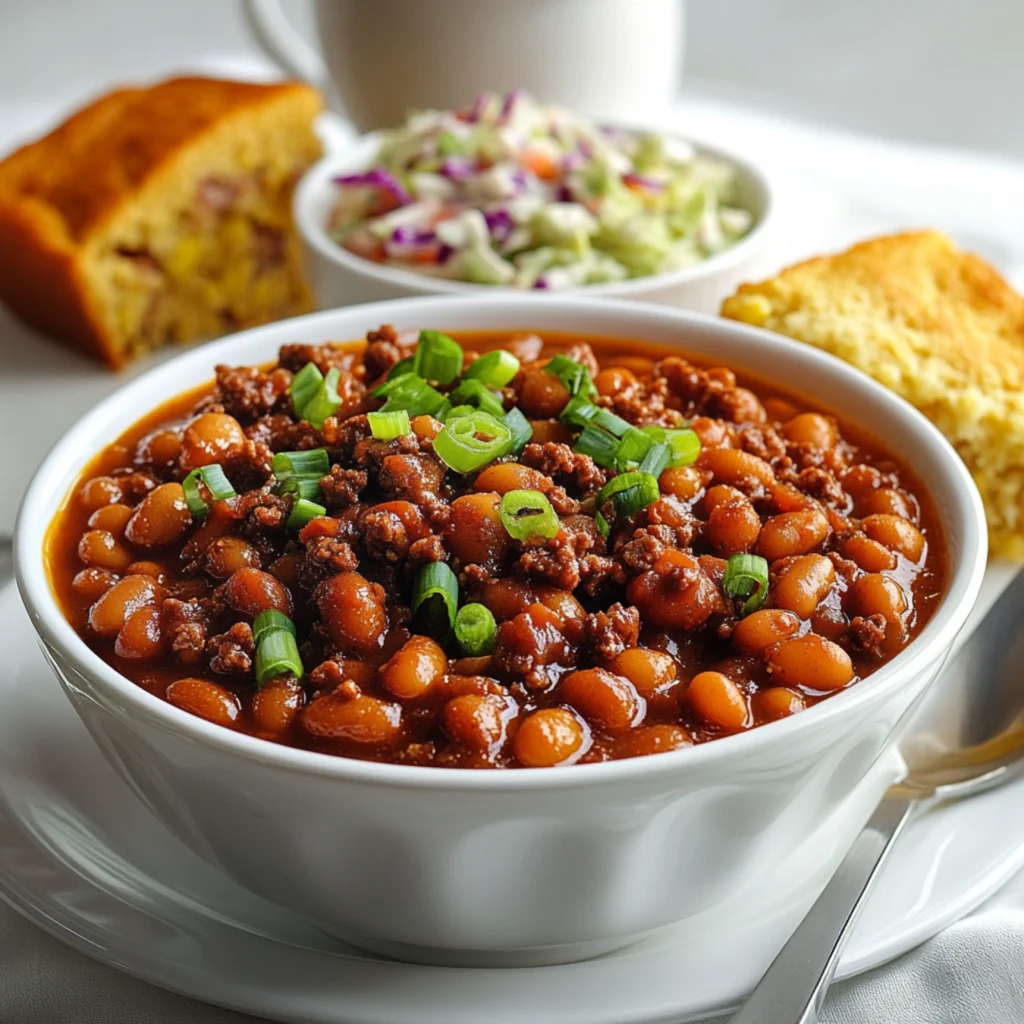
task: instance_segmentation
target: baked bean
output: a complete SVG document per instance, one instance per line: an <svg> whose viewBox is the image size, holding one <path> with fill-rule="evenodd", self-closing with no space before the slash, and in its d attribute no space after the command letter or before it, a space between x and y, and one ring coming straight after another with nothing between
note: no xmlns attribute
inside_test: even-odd
<svg viewBox="0 0 1024 1024"><path fill-rule="evenodd" d="M445 544L451 554L463 564L497 565L506 554L510 545L510 537L501 520L499 513L500 496L492 491L463 495L451 503L451 514L443 536Z"/></svg>
<svg viewBox="0 0 1024 1024"><path fill-rule="evenodd" d="M441 422L428 415L420 415L411 418L411 426L414 433L419 440L433 440L444 426Z"/></svg>
<svg viewBox="0 0 1024 1024"><path fill-rule="evenodd" d="M911 522L896 515L888 514L877 514L866 517L862 522L862 528L869 538L896 552L902 554L912 562L918 562L924 553L925 541L923 534Z"/></svg>
<svg viewBox="0 0 1024 1024"><path fill-rule="evenodd" d="M72 581L72 587L77 595L90 604L94 603L118 581L119 577L108 570L96 568L87 568L76 574Z"/></svg>
<svg viewBox="0 0 1024 1024"><path fill-rule="evenodd" d="M756 552L771 562L789 556L807 553L824 541L829 531L827 518L816 507L779 514L769 519L763 524L756 547Z"/></svg>
<svg viewBox="0 0 1024 1024"><path fill-rule="evenodd" d="M855 562L859 568L869 573L875 573L894 569L897 564L897 558L893 553L881 544L860 532L844 540L840 546L839 551L842 556Z"/></svg>
<svg viewBox="0 0 1024 1024"><path fill-rule="evenodd" d="M693 739L686 729L679 725L665 723L637 728L616 741L615 752L617 757L628 758L668 752L693 745Z"/></svg>
<svg viewBox="0 0 1024 1024"><path fill-rule="evenodd" d="M662 494L668 494L685 501L690 501L697 498L703 489L703 477L701 471L694 465L689 466L671 467L664 470L659 478L659 488Z"/></svg>
<svg viewBox="0 0 1024 1024"><path fill-rule="evenodd" d="M128 540L133 544L143 547L160 547L174 542L185 533L192 520L181 483L169 482L156 487L146 495L127 524L125 532Z"/></svg>
<svg viewBox="0 0 1024 1024"><path fill-rule="evenodd" d="M635 647L625 649L613 658L609 665L613 672L628 679L642 697L649 698L657 691L674 682L678 677L678 665L668 654L648 648Z"/></svg>
<svg viewBox="0 0 1024 1024"><path fill-rule="evenodd" d="M343 650L366 651L376 646L387 627L384 589L378 584L371 583L358 573L347 572L327 578L320 584L314 594L321 616L335 645Z"/></svg>
<svg viewBox="0 0 1024 1024"><path fill-rule="evenodd" d="M783 425L782 432L785 438L791 442L805 444L822 449L829 449L835 444L836 432L833 423L823 415L811 412L805 412L794 417Z"/></svg>
<svg viewBox="0 0 1024 1024"><path fill-rule="evenodd" d="M299 586L299 570L304 562L304 556L299 554L286 554L275 560L268 568L268 572L291 590Z"/></svg>
<svg viewBox="0 0 1024 1024"><path fill-rule="evenodd" d="M681 698L703 721L713 726L732 731L742 730L751 724L747 698L733 680L719 671L705 671L694 676Z"/></svg>
<svg viewBox="0 0 1024 1024"><path fill-rule="evenodd" d="M797 557L775 580L772 587L773 600L777 607L790 610L803 618L809 618L822 600L827 596L835 581L835 569L830 559L822 555L810 554Z"/></svg>
<svg viewBox="0 0 1024 1024"><path fill-rule="evenodd" d="M163 595L163 590L151 577L140 575L125 577L109 588L92 606L89 611L88 621L93 632L102 637L113 638L120 632L126 621L135 611L142 607L157 604Z"/></svg>
<svg viewBox="0 0 1024 1024"><path fill-rule="evenodd" d="M776 397L768 397L763 403L769 420L774 423L784 423L792 419L799 414L799 409L795 404L787 400Z"/></svg>
<svg viewBox="0 0 1024 1024"><path fill-rule="evenodd" d="M857 579L849 588L845 596L845 605L850 615L866 617L877 614L882 615L888 622L901 623L903 615L907 609L907 599L902 587L893 579L880 573L871 573Z"/></svg>
<svg viewBox="0 0 1024 1024"><path fill-rule="evenodd" d="M452 698L444 707L443 718L445 731L454 742L462 746L488 755L492 757L499 753L506 740L509 723L514 719L518 709L516 702L510 697L493 694L466 694Z"/></svg>
<svg viewBox="0 0 1024 1024"><path fill-rule="evenodd" d="M695 629L704 623L714 612L723 610L721 595L715 582L704 573L696 559L682 551L667 549L659 558L652 569L635 578L627 587L627 596L630 602L639 608L643 619L662 628Z"/></svg>
<svg viewBox="0 0 1024 1024"><path fill-rule="evenodd" d="M223 413L204 413L189 423L183 433L179 465L184 472L212 464L222 464L239 455L245 450L247 440L241 426L235 418Z"/></svg>
<svg viewBox="0 0 1024 1024"><path fill-rule="evenodd" d="M572 623L582 622L586 614L584 609L580 603L570 591L561 590L553 586L545 584L536 584L533 588L536 601L555 612L563 626Z"/></svg>
<svg viewBox="0 0 1024 1024"><path fill-rule="evenodd" d="M276 578L265 572L251 567L243 567L232 574L225 585L225 599L232 609L254 618L262 611L274 609L287 615L291 615L292 605L288 591Z"/></svg>
<svg viewBox="0 0 1024 1024"><path fill-rule="evenodd" d="M557 419L533 419L529 421L533 432L530 440L534 443L542 444L549 443L560 443L573 444L573 433L571 428Z"/></svg>
<svg viewBox="0 0 1024 1024"><path fill-rule="evenodd" d="M237 697L227 689L205 679L190 677L175 681L167 688L166 699L174 706L215 724L234 729L240 716L240 706Z"/></svg>
<svg viewBox="0 0 1024 1024"><path fill-rule="evenodd" d="M722 484L716 484L708 489L704 496L703 503L705 513L709 513L719 506L739 502L749 502L749 498L736 488Z"/></svg>
<svg viewBox="0 0 1024 1024"><path fill-rule="evenodd" d="M85 509L93 511L107 505L124 502L124 495L120 482L116 478L108 476L99 476L86 481L78 491L78 501Z"/></svg>
<svg viewBox="0 0 1024 1024"><path fill-rule="evenodd" d="M595 386L599 394L603 396L610 396L634 386L638 383L636 376L632 371L624 367L618 366L601 370L594 379Z"/></svg>
<svg viewBox="0 0 1024 1024"><path fill-rule="evenodd" d="M751 550L757 541L761 530L761 520L749 500L741 496L739 499L715 505L711 510L706 521L705 536L714 551L724 558Z"/></svg>
<svg viewBox="0 0 1024 1024"><path fill-rule="evenodd" d="M525 611L537 601L536 591L529 582L516 578L503 578L486 583L481 591L480 600L492 613L498 622L506 621Z"/></svg>
<svg viewBox="0 0 1024 1024"><path fill-rule="evenodd" d="M483 492L492 492L503 495L512 490L521 489L545 492L552 488L554 482L538 470L513 462L493 464L482 471L474 482L474 489Z"/></svg>
<svg viewBox="0 0 1024 1024"><path fill-rule="evenodd" d="M754 653L764 650L772 645L797 634L801 627L800 620L793 612L778 608L762 608L740 620L733 630L731 638L736 647L743 651Z"/></svg>
<svg viewBox="0 0 1024 1024"><path fill-rule="evenodd" d="M729 448L703 449L696 463L700 468L708 470L716 483L727 484L744 492L748 492L769 486L775 479L774 472L769 464L756 456L742 450Z"/></svg>
<svg viewBox="0 0 1024 1024"><path fill-rule="evenodd" d="M315 699L299 712L299 725L313 737L367 747L386 748L395 744L400 737L402 716L399 705L362 694L351 697L342 694L332 693Z"/></svg>
<svg viewBox="0 0 1024 1024"><path fill-rule="evenodd" d="M770 688L757 691L751 699L752 711L757 721L772 721L791 716L805 709L806 702L803 696L795 690L780 686Z"/></svg>
<svg viewBox="0 0 1024 1024"><path fill-rule="evenodd" d="M385 689L394 697L406 700L416 699L443 679L448 669L448 662L444 650L431 638L421 635L414 635L401 647L381 669L380 680Z"/></svg>
<svg viewBox="0 0 1024 1024"><path fill-rule="evenodd" d="M555 418L562 412L570 397L568 390L558 377L540 368L523 371L518 390L518 404L522 412L529 418Z"/></svg>
<svg viewBox="0 0 1024 1024"><path fill-rule="evenodd" d="M280 676L269 681L256 692L251 701L251 712L254 723L263 735L280 736L289 729L305 702L305 694L301 684L293 676Z"/></svg>
<svg viewBox="0 0 1024 1024"><path fill-rule="evenodd" d="M115 572L123 572L133 560L133 556L129 549L107 530L90 530L83 534L78 544L78 554L81 560L90 566L106 569Z"/></svg>
<svg viewBox="0 0 1024 1024"><path fill-rule="evenodd" d="M809 633L785 641L769 651L767 666L772 678L773 685L788 687L802 687L818 691L828 691L842 688L853 679L854 672L850 656L838 645L814 633Z"/></svg>
<svg viewBox="0 0 1024 1024"><path fill-rule="evenodd" d="M170 429L162 429L150 433L139 442L136 449L136 463L146 465L156 469L164 469L177 463L181 453L181 437L178 431Z"/></svg>
<svg viewBox="0 0 1024 1024"><path fill-rule="evenodd" d="M623 676L600 668L591 668L571 672L562 679L555 691L559 699L573 707L592 726L612 734L624 732L636 725L642 720L646 711L646 702L638 693L632 682Z"/></svg>
<svg viewBox="0 0 1024 1024"><path fill-rule="evenodd" d="M153 659L163 652L163 639L161 631L159 609L150 604L139 608L128 616L118 634L115 643L115 653L120 657L136 660Z"/></svg>
<svg viewBox="0 0 1024 1024"><path fill-rule="evenodd" d="M865 516L879 514L895 515L907 520L915 521L917 517L917 512L909 497L905 492L892 488L881 488L868 492L857 504L858 515Z"/></svg>
<svg viewBox="0 0 1024 1024"><path fill-rule="evenodd" d="M865 464L854 464L842 474L840 481L844 489L857 500L864 500L873 490L882 486L882 474L876 467Z"/></svg>
<svg viewBox="0 0 1024 1024"><path fill-rule="evenodd" d="M736 387L731 391L729 399L728 419L736 423L764 423L767 418L766 410L755 394L747 388Z"/></svg>
<svg viewBox="0 0 1024 1024"><path fill-rule="evenodd" d="M93 529L105 530L116 537L123 537L126 525L133 515L133 509L129 506L121 502L101 507L91 514L88 520L88 526Z"/></svg>
<svg viewBox="0 0 1024 1024"><path fill-rule="evenodd" d="M513 751L517 760L526 767L552 767L573 763L590 745L589 730L573 711L559 706L539 710L526 717L520 725L513 740Z"/></svg>
<svg viewBox="0 0 1024 1024"><path fill-rule="evenodd" d="M242 538L231 535L215 538L207 549L205 557L207 572L220 579L227 579L240 570L247 568L260 569L260 556L256 549ZM270 573L281 582L276 573Z"/></svg>
<svg viewBox="0 0 1024 1024"><path fill-rule="evenodd" d="M150 577L162 584L166 581L168 574L165 566L157 562L145 560L141 560L131 563L125 571L125 575L141 575Z"/></svg>

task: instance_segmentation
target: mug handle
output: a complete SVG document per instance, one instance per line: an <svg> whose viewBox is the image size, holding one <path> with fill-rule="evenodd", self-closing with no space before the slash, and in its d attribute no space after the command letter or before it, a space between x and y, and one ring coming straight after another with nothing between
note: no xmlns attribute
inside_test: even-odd
<svg viewBox="0 0 1024 1024"><path fill-rule="evenodd" d="M328 78L323 60L315 49L298 34L289 22L277 0L241 0L242 13L250 29L267 56L287 74L320 88L325 86Z"/></svg>

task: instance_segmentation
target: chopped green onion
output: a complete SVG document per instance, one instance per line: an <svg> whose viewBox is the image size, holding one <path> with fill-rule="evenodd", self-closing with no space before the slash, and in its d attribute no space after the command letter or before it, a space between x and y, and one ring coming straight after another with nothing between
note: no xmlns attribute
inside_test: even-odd
<svg viewBox="0 0 1024 1024"><path fill-rule="evenodd" d="M381 384L370 392L371 397L379 398L386 397L394 392L407 386L417 380L422 380L421 377L410 369L398 374L390 374L383 385Z"/></svg>
<svg viewBox="0 0 1024 1024"><path fill-rule="evenodd" d="M253 641L257 647L270 632L284 630L295 636L296 632L294 624L288 616L275 609L268 609L257 614L252 625Z"/></svg>
<svg viewBox="0 0 1024 1024"><path fill-rule="evenodd" d="M471 378L481 380L486 386L496 388L504 387L513 379L520 369L520 361L508 351L502 350L493 350L483 355L469 366L463 374L463 379Z"/></svg>
<svg viewBox="0 0 1024 1024"><path fill-rule="evenodd" d="M454 623L455 638L466 654L473 657L477 657L489 654L495 647L497 626L493 614L485 605L477 603L469 603L458 610Z"/></svg>
<svg viewBox="0 0 1024 1024"><path fill-rule="evenodd" d="M689 465L695 462L701 451L701 444L699 436L692 430L683 428L665 428L653 425L642 428L642 432L648 436L655 442L660 442L668 444L670 449L670 457L669 466L674 467Z"/></svg>
<svg viewBox="0 0 1024 1024"><path fill-rule="evenodd" d="M200 490L200 480L204 484L213 502L235 497L236 493L221 467L215 463L191 471L181 482L189 512L195 517L203 517L209 512L209 503L204 499Z"/></svg>
<svg viewBox="0 0 1024 1024"><path fill-rule="evenodd" d="M324 377L315 363L309 362L293 377L289 390L295 413L302 418L302 411L309 403L319 390L324 381Z"/></svg>
<svg viewBox="0 0 1024 1024"><path fill-rule="evenodd" d="M618 441L610 434L588 422L584 427L575 445L574 450L582 454L589 455L598 465L608 468L615 468L617 464Z"/></svg>
<svg viewBox="0 0 1024 1024"><path fill-rule="evenodd" d="M308 422L317 430L321 429L325 420L340 408L342 401L337 392L337 386L340 379L340 370L336 367L329 370L310 397L305 398L305 391L302 392L303 400L297 399L294 390L292 395L295 411L299 418ZM308 364L299 375L306 371L312 364Z"/></svg>
<svg viewBox="0 0 1024 1024"><path fill-rule="evenodd" d="M285 526L290 529L300 529L313 519L325 516L327 511L325 507L312 501L300 497L295 502Z"/></svg>
<svg viewBox="0 0 1024 1024"><path fill-rule="evenodd" d="M512 433L512 440L510 452L519 453L531 439L533 434L533 427L518 407L514 407L504 415L503 421Z"/></svg>
<svg viewBox="0 0 1024 1024"><path fill-rule="evenodd" d="M275 677L288 674L301 678L304 673L295 636L286 629L275 629L264 634L256 649L255 669L257 683L260 687Z"/></svg>
<svg viewBox="0 0 1024 1024"><path fill-rule="evenodd" d="M402 409L392 412L386 412L380 411L367 413L367 417L372 435L376 440L389 441L412 432L409 414L406 410Z"/></svg>
<svg viewBox="0 0 1024 1024"><path fill-rule="evenodd" d="M378 411L388 413L403 410L411 417L419 415L434 415L439 413L449 405L447 398L416 374L408 374L397 378L382 387L390 388L392 384L398 385L388 392L386 404Z"/></svg>
<svg viewBox="0 0 1024 1024"><path fill-rule="evenodd" d="M387 373L386 380L390 380L404 374L413 372L414 368L414 358L411 356L407 356L396 363Z"/></svg>
<svg viewBox="0 0 1024 1024"><path fill-rule="evenodd" d="M280 480L293 476L319 479L331 472L328 454L324 447L305 451L281 452L274 454L272 462L272 469L275 476Z"/></svg>
<svg viewBox="0 0 1024 1024"><path fill-rule="evenodd" d="M297 499L301 498L316 501L321 497L320 478L312 477L289 476L277 483L273 489L275 493L281 496L292 496Z"/></svg>
<svg viewBox="0 0 1024 1024"><path fill-rule="evenodd" d="M631 427L623 435L618 447L616 457L618 464L624 469L632 468L642 460L655 442L653 436L646 431L635 427Z"/></svg>
<svg viewBox="0 0 1024 1024"><path fill-rule="evenodd" d="M650 474L637 471L632 471L620 474L607 482L598 493L596 501L597 514L596 519L600 531L605 535L609 532L610 526L602 511L609 499L613 505L616 519L629 517L657 500L660 496L657 479Z"/></svg>
<svg viewBox="0 0 1024 1024"><path fill-rule="evenodd" d="M648 473L657 480L669 464L671 456L671 449L667 443L660 442L652 445L637 467L639 472Z"/></svg>
<svg viewBox="0 0 1024 1024"><path fill-rule="evenodd" d="M446 639L454 624L458 602L458 583L455 575L445 562L430 562L421 567L414 582L411 603L411 610L419 628L436 639Z"/></svg>
<svg viewBox="0 0 1024 1024"><path fill-rule="evenodd" d="M466 404L474 406L498 418L503 418L505 411L501 396L484 385L480 380L472 379L462 380L459 386L449 393L448 398L455 406Z"/></svg>
<svg viewBox="0 0 1024 1024"><path fill-rule="evenodd" d="M767 560L760 556L742 553L731 556L727 562L723 582L723 588L726 594L733 597L748 597L741 610L741 614L745 616L759 609L766 599L769 585L768 566Z"/></svg>
<svg viewBox="0 0 1024 1024"><path fill-rule="evenodd" d="M512 443L512 431L504 422L485 412L474 411L468 414L449 420L433 440L433 450L450 468L459 473L466 474L473 472L509 451Z"/></svg>
<svg viewBox="0 0 1024 1024"><path fill-rule="evenodd" d="M478 411L474 406L466 404L450 407L444 414L443 422L448 422L463 416L470 415Z"/></svg>
<svg viewBox="0 0 1024 1024"><path fill-rule="evenodd" d="M560 527L559 520L546 496L541 491L520 489L506 492L502 497L499 507L499 515L509 535L515 539L525 541L535 538L552 539L557 535Z"/></svg>
<svg viewBox="0 0 1024 1024"><path fill-rule="evenodd" d="M413 370L423 378L442 384L448 384L461 374L463 363L463 350L457 342L446 334L431 330L421 330L419 340L413 359Z"/></svg>
<svg viewBox="0 0 1024 1024"><path fill-rule="evenodd" d="M542 368L546 371L557 377L567 389L571 396L583 395L585 397L595 397L597 393L590 376L589 372L585 366L563 354L557 354Z"/></svg>
<svg viewBox="0 0 1024 1024"><path fill-rule="evenodd" d="M572 398L567 404L560 415L560 419L574 426L585 427L589 422L598 425L618 438L632 428L628 422L607 409L592 402L581 394Z"/></svg>

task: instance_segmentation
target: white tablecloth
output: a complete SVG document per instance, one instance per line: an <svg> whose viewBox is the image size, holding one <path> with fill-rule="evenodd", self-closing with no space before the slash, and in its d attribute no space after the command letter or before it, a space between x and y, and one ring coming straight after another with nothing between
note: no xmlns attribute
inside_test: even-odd
<svg viewBox="0 0 1024 1024"><path fill-rule="evenodd" d="M780 262L840 246L871 233L902 227L934 225L994 261L1020 284L1024 283L1024 166L965 153L881 142L746 111L710 99L694 97L680 109L677 125L699 138L729 146L739 140L748 154L786 171L791 183L784 198L791 211L778 255ZM1024 1018L1024 876L1019 876L992 901L917 950L880 969L834 988L822 1020L835 1024L1019 1024ZM5 1024L222 1024L254 1020L167 994L103 967L66 948L0 904L0 1020ZM24 356L0 336L0 391L4 368ZM22 460L1 474L20 490L31 467ZM13 437L16 419L7 406L0 407L0 436ZM7 515L0 515L0 536L9 531L11 504ZM8 457L18 446L6 445ZM813 208L813 217L799 215Z"/></svg>

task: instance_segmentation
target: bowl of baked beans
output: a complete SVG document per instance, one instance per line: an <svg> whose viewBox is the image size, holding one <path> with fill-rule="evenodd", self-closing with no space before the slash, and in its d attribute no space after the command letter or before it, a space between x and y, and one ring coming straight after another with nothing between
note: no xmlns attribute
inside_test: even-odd
<svg viewBox="0 0 1024 1024"><path fill-rule="evenodd" d="M50 661L95 740L156 815L191 847L253 891L312 918L366 949L420 961L541 964L589 957L744 894L759 928L779 927L779 906L808 903L884 789L899 777L898 724L931 681L976 598L986 555L981 503L961 461L933 427L906 403L837 359L759 330L698 315L616 302L523 298L411 299L331 311L248 331L183 355L123 388L74 427L42 465L23 504L16 540L18 584ZM806 861L801 887L780 901L779 868Z"/></svg>

